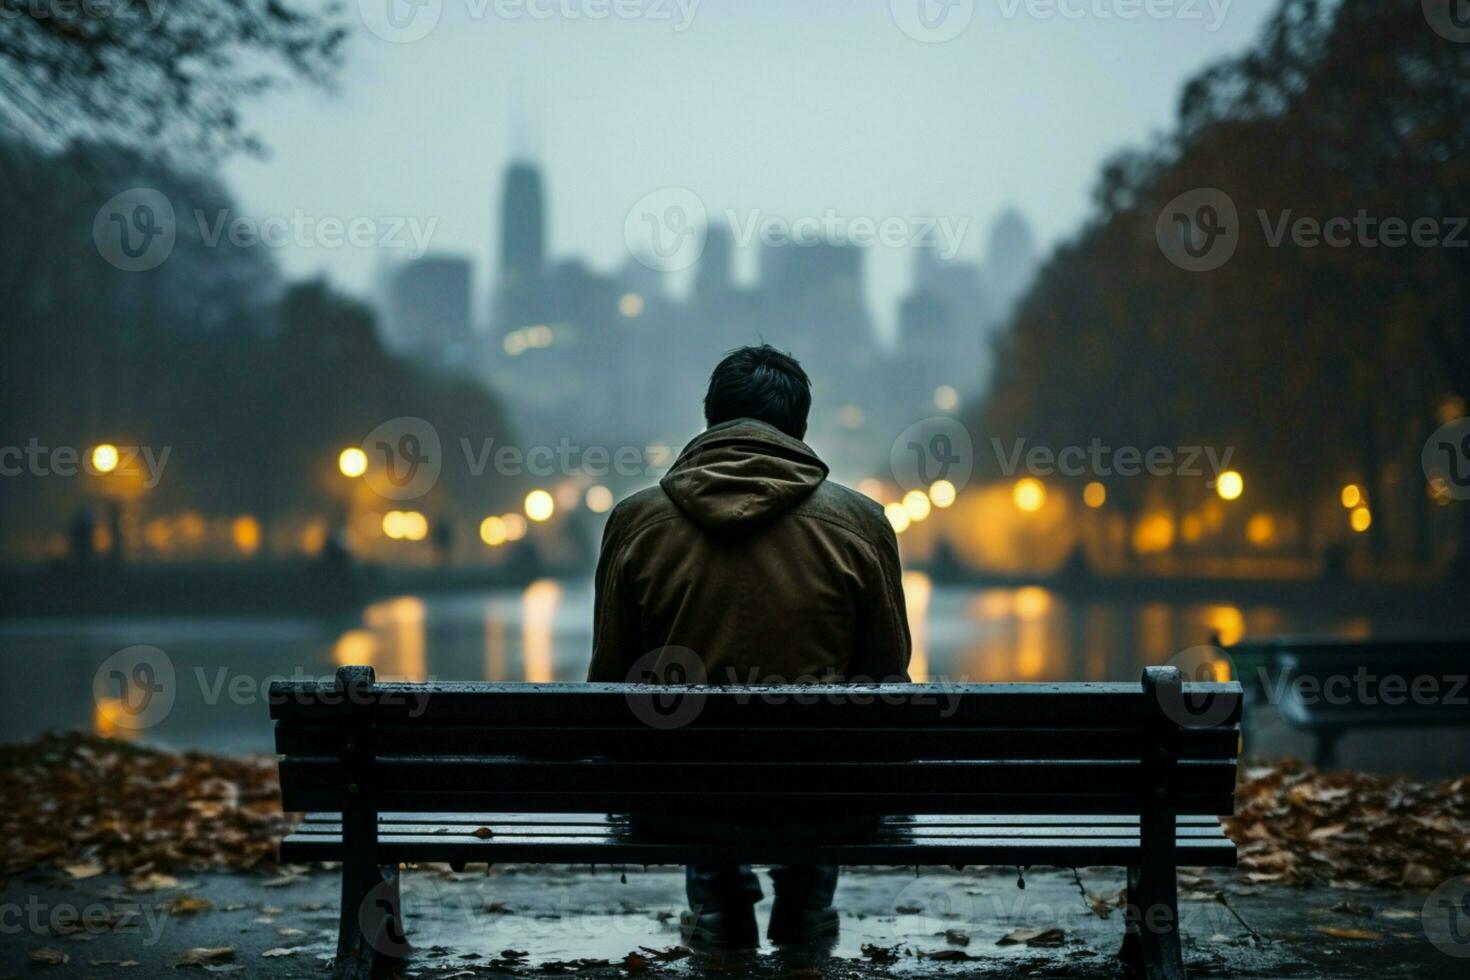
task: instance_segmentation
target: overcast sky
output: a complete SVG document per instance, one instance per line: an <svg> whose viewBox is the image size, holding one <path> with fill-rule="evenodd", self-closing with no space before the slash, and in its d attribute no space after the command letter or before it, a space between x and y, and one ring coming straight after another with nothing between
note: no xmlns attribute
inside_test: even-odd
<svg viewBox="0 0 1470 980"><path fill-rule="evenodd" d="M1262 0L1135 0L947 0L853 0L347 0L355 32L337 96L295 89L256 106L249 119L273 151L267 160L231 160L226 177L242 208L253 214L382 218L385 235L396 217L434 223L430 250L469 253L476 261L476 294L483 307L502 172L514 151L532 151L545 170L549 201L549 247L554 257L580 256L604 271L626 262L625 221L639 199L664 187L689 188L716 222L822 217L829 209L845 219L938 216L967 232L957 254L979 258L990 223L1007 204L1021 208L1047 247L1070 234L1084 214L1102 160L1170 125L1182 81L1214 59L1240 50L1254 38L1273 3ZM284 246L281 263L293 277L323 271L349 291L367 292L376 266L373 249ZM890 329L912 265L907 249L876 245L865 252L868 294L882 330Z"/></svg>

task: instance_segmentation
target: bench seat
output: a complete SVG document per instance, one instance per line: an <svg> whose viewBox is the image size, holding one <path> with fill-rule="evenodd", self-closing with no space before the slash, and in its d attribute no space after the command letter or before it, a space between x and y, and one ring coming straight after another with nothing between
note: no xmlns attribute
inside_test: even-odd
<svg viewBox="0 0 1470 980"><path fill-rule="evenodd" d="M916 864L989 865L1042 864L1060 866L1136 866L1140 863L1139 817L1120 816L1062 817L1047 815L918 815L911 818L887 818L877 834L862 840L815 845L745 841L735 844L690 843L640 839L624 819L588 814L433 814L386 813L378 815L379 858L387 862L628 864L661 865L703 863L793 864L820 861L832 864L910 866ZM1182 866L1235 867L1236 850L1216 816L1178 817L1176 855ZM340 861L344 857L339 813L312 813L281 845L281 859L291 862Z"/></svg>

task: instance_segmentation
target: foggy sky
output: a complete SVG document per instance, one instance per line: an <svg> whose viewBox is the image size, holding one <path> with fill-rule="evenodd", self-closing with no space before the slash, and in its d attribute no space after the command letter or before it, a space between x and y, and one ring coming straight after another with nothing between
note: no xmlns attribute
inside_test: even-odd
<svg viewBox="0 0 1470 980"><path fill-rule="evenodd" d="M549 247L553 257L581 256L603 271L627 261L622 229L629 210L642 196L664 187L689 187L722 224L727 209L791 220L835 210L846 217L938 216L971 221L959 255L978 259L991 221L1008 204L1020 207L1047 247L1071 233L1085 213L1101 161L1171 124L1182 81L1212 60L1239 50L1255 35L1272 4L1262 0L1094 0L974 0L974 15L960 35L942 44L915 41L895 21L914 0L615 0L668 19L568 16L583 0L423 0L440 19L426 38L392 44L365 27L359 9L381 27L383 0L348 0L355 33L337 96L295 89L253 107L247 119L272 149L268 160L236 159L225 168L228 184L247 213L435 220L431 250L469 253L476 259L476 302L483 308L502 170L514 153L533 155L544 168L549 201ZM372 249L289 247L277 256L290 276L324 271L342 288L366 294L376 265ZM867 249L868 298L881 329L889 330L913 260L904 249ZM950 17L963 18L968 0L954 0ZM693 3L693 17L684 30L676 29Z"/></svg>

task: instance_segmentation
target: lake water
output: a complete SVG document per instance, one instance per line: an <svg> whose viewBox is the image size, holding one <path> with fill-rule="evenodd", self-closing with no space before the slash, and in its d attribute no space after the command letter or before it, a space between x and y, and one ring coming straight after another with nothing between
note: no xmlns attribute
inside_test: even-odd
<svg viewBox="0 0 1470 980"><path fill-rule="evenodd" d="M328 677L339 664L372 664L380 679L436 680L573 681L584 679L590 644L592 583L547 580L522 589L470 594L398 597L375 604L344 620L247 618L165 618L11 621L0 625L0 657L14 693L0 721L0 741L16 741L48 730L81 729L166 747L268 753L273 745L264 691L273 677ZM984 589L933 586L922 573L909 573L905 578L914 641L913 677L976 682L1082 680L1135 681L1145 664L1160 663L1218 633L1227 643L1244 636L1313 630L1365 636L1378 625L1368 619L1223 604L1082 602L1038 588ZM160 697L145 716L132 716L118 704L121 683L155 687Z"/></svg>

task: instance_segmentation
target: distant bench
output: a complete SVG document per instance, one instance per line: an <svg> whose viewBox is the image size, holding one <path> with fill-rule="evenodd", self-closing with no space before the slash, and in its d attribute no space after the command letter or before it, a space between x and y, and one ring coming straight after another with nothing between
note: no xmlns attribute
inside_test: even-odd
<svg viewBox="0 0 1470 980"><path fill-rule="evenodd" d="M336 977L363 977L407 952L397 870L405 862L660 864L731 862L762 864L1127 867L1130 896L1122 959L1149 980L1182 978L1175 872L1177 865L1233 867L1237 853L1217 818L1233 813L1241 694L1237 683L1182 684L1176 668L1149 668L1140 684L887 685L718 688L606 684L377 684L371 667L345 667L332 683L275 683L270 692L284 809L307 812L306 822L280 844L282 862L342 861L342 895ZM734 818L777 814L866 814L884 818L879 832L863 839L807 844L766 842L702 843L633 831L621 814L646 813ZM1209 727L1191 727L1178 705L1210 703Z"/></svg>
<svg viewBox="0 0 1470 980"><path fill-rule="evenodd" d="M1314 734L1316 741L1315 761L1320 768L1337 765L1337 744L1345 733L1354 729L1470 726L1470 639L1385 639L1357 640L1326 636L1286 636L1246 641L1222 648L1231 658L1237 678L1242 682L1248 708L1270 702L1290 726Z"/></svg>

